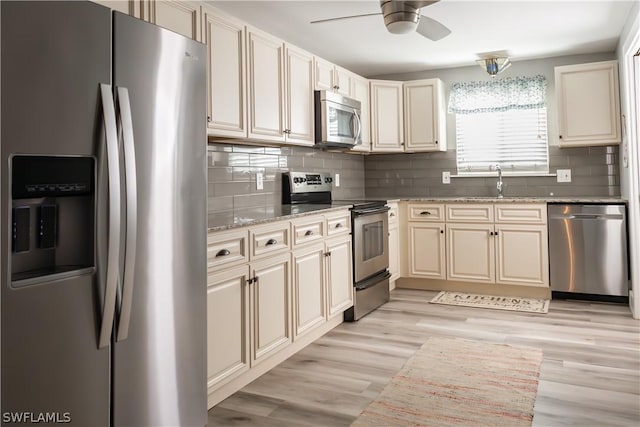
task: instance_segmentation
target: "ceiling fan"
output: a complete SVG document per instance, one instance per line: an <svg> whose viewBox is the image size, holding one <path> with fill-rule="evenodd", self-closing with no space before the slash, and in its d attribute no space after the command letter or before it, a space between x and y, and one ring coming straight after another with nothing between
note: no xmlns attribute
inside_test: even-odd
<svg viewBox="0 0 640 427"><path fill-rule="evenodd" d="M439 22L426 16L420 14L420 9L438 2L441 0L421 1L406 1L380 0L381 13L374 13L348 16L311 21L312 24L362 17L379 15L383 15L386 28L390 33L397 34L406 34L415 32L431 40L436 41L445 37L451 33L451 30Z"/></svg>

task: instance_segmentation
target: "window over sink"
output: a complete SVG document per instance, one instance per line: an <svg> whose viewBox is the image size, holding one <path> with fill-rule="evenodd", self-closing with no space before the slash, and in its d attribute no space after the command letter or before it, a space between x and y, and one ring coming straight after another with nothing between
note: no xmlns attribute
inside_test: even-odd
<svg viewBox="0 0 640 427"><path fill-rule="evenodd" d="M485 81L456 83L452 85L448 111L456 114L457 174L465 176L484 175L494 170L495 165L500 165L504 174L514 175L545 174L549 172L547 126L546 93L546 80L543 75L531 77L512 77Z"/></svg>

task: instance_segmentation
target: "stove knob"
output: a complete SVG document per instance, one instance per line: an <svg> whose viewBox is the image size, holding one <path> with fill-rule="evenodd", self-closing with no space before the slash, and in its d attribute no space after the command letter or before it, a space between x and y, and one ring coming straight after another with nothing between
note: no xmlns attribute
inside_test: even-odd
<svg viewBox="0 0 640 427"><path fill-rule="evenodd" d="M305 178L300 178L300 182L304 182L303 183L307 181L307 179Z"/></svg>
<svg viewBox="0 0 640 427"><path fill-rule="evenodd" d="M326 183L332 183L333 181L334 180L330 177L327 177L325 180Z"/></svg>
<svg viewBox="0 0 640 427"><path fill-rule="evenodd" d="M300 179L298 177L294 177L296 178L293 178L293 182L296 184L300 182Z"/></svg>

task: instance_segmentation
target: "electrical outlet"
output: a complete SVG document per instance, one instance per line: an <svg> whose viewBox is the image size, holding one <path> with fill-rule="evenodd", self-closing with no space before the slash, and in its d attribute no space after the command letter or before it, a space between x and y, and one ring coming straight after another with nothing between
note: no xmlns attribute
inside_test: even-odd
<svg viewBox="0 0 640 427"><path fill-rule="evenodd" d="M571 169L559 169L556 171L557 177L557 182L560 183L566 183L571 182Z"/></svg>
<svg viewBox="0 0 640 427"><path fill-rule="evenodd" d="M448 171L443 171L442 174L442 183L445 184L450 184L450 178L451 180L450 172Z"/></svg>
<svg viewBox="0 0 640 427"><path fill-rule="evenodd" d="M340 174L336 173L335 176L334 182L336 187L340 187Z"/></svg>
<svg viewBox="0 0 640 427"><path fill-rule="evenodd" d="M256 186L257 190L263 190L264 186L264 178L263 173L260 173L260 172L256 174Z"/></svg>

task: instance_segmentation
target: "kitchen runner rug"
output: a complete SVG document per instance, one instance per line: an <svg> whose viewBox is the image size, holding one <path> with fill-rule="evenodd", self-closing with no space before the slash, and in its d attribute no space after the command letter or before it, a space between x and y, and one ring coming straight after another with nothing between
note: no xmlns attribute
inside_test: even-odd
<svg viewBox="0 0 640 427"><path fill-rule="evenodd" d="M450 305L475 307L505 310L539 313L547 313L549 306L549 300L543 299L519 297L486 295L455 292L442 291L430 301L432 303Z"/></svg>
<svg viewBox="0 0 640 427"><path fill-rule="evenodd" d="M438 426L499 426L512 427L531 426L533 418L533 408L537 392L540 367L543 355L540 349L441 337L431 337L391 380L376 399L362 413L351 426L355 427L374 426Z"/></svg>

